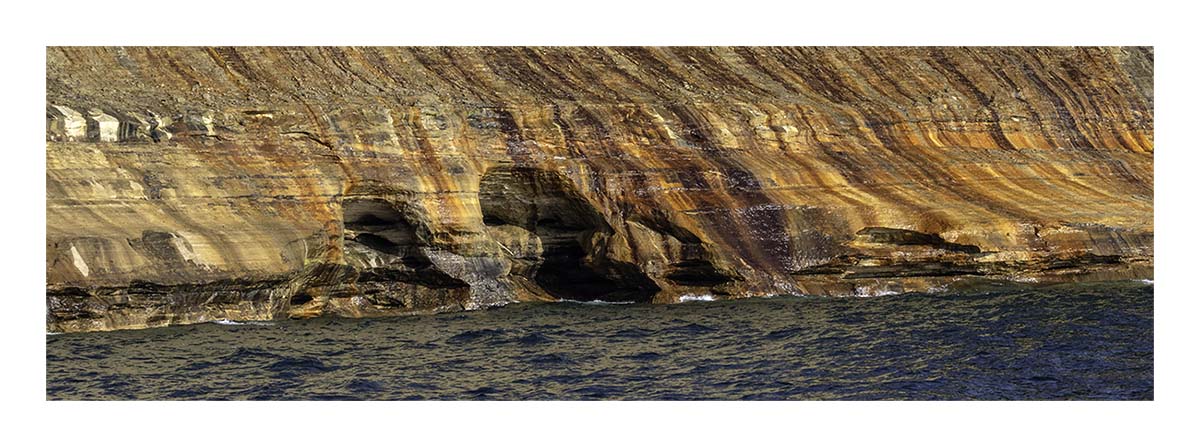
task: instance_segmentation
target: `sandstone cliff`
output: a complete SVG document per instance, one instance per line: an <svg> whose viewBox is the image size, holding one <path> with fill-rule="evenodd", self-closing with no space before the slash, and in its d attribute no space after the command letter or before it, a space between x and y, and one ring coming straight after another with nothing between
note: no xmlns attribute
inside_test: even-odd
<svg viewBox="0 0 1200 447"><path fill-rule="evenodd" d="M671 302L690 295L728 298L777 293L878 294L943 287L965 278L1042 281L1151 277L1153 250L1153 50L1142 48L52 48L47 49L47 326L54 332L162 326L225 318L247 320L321 315L366 316L481 308L521 300L593 299Z"/></svg>

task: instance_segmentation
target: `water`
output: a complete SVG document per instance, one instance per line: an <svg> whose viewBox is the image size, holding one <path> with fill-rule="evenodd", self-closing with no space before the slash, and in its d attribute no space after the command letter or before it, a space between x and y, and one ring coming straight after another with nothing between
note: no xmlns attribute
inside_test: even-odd
<svg viewBox="0 0 1200 447"><path fill-rule="evenodd" d="M824 399L1153 399L1153 286L1138 281L945 295L909 294L866 298L772 297L735 301L699 301L673 305L601 305L582 303L523 304L477 312L383 319L321 319L251 324L208 324L145 330L47 336L47 399Z"/></svg>

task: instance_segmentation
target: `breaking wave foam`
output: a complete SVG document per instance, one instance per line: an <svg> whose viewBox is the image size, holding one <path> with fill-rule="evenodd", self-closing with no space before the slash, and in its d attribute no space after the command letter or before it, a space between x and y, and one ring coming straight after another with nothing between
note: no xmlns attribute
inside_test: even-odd
<svg viewBox="0 0 1200 447"><path fill-rule="evenodd" d="M242 322L226 319L222 319L218 320L214 320L209 322L220 325L240 325L263 326L274 326L275 323L260 321L246 321Z"/></svg>
<svg viewBox="0 0 1200 447"><path fill-rule="evenodd" d="M600 300L584 301L564 299L561 299L557 302L562 302L579 304L594 305L621 305L634 304L634 301L606 301Z"/></svg>
<svg viewBox="0 0 1200 447"><path fill-rule="evenodd" d="M859 297L878 297L895 295L899 295L901 293L896 291L887 289L879 289L867 287L857 287L852 296Z"/></svg>
<svg viewBox="0 0 1200 447"><path fill-rule="evenodd" d="M679 302L706 301L713 301L715 300L713 296L709 294L696 295L692 294L684 294L679 297Z"/></svg>

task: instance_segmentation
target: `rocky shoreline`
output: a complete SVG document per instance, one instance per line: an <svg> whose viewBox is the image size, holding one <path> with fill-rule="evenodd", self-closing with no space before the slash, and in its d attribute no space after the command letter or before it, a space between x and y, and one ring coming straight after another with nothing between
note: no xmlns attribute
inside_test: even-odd
<svg viewBox="0 0 1200 447"><path fill-rule="evenodd" d="M262 320L330 315L364 317L481 309L518 301L601 300L672 303L687 295L728 299L777 294L864 295L936 290L977 279L1047 283L1153 278L1153 52L1145 48L75 48L47 48L47 330L57 332L129 329L222 320Z"/></svg>

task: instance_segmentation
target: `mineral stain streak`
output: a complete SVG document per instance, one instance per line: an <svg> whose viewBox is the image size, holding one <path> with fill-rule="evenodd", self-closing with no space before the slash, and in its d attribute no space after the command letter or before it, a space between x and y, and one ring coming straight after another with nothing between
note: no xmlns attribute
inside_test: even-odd
<svg viewBox="0 0 1200 447"><path fill-rule="evenodd" d="M478 309L520 301L676 302L687 297L726 299L783 293L846 295L928 290L979 280L1042 282L1153 278L1153 49L1145 48L52 48L47 49L47 331L68 332L150 327L218 320L244 321L327 315L363 317Z"/></svg>

